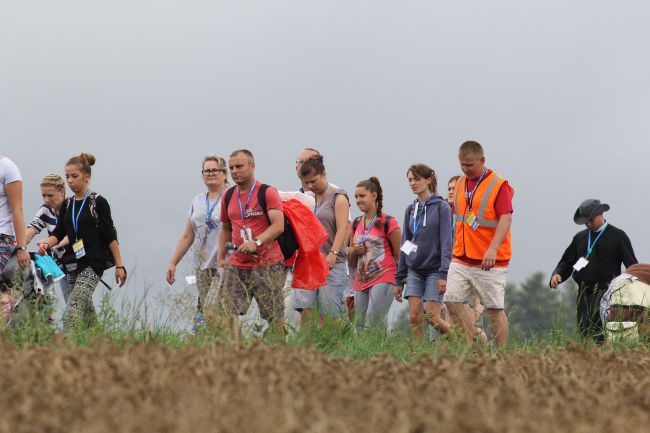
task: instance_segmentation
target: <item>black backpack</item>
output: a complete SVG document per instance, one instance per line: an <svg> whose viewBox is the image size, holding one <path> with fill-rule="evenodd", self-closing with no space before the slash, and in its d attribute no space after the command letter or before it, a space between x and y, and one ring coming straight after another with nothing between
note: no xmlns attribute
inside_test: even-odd
<svg viewBox="0 0 650 433"><path fill-rule="evenodd" d="M285 214L284 216L284 231L276 240L278 243L283 254L285 261L294 256L299 247L299 245L289 220ZM266 197L266 192L269 187L267 184L262 184L258 191L258 202L266 215L270 223L268 216ZM227 210L231 199L237 187L233 185L226 193L224 200L225 207L227 212Z"/></svg>

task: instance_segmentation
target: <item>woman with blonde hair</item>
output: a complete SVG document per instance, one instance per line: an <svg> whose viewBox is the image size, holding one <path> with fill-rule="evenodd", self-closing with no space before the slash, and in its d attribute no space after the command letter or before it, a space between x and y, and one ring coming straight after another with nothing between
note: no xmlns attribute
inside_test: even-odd
<svg viewBox="0 0 650 433"><path fill-rule="evenodd" d="M221 227L220 217L221 213L222 198L229 185L227 181L228 173L226 162L223 158L216 155L208 155L203 159L201 172L203 181L207 191L199 193L193 200L183 232L177 244L167 269L166 280L171 285L175 283L176 268L178 264L192 246L194 245L192 265L195 270L196 280L199 294L197 304L197 312L194 322L195 328L204 324L203 311L207 295L212 287L217 288L222 270L217 269L218 246Z"/></svg>
<svg viewBox="0 0 650 433"><path fill-rule="evenodd" d="M53 174L48 174L40 182L41 195L43 199L43 203L28 226L26 232L26 243L29 244L42 230L46 230L48 236L51 236L58 222L61 207L65 200L65 182L59 175ZM65 253L65 247L68 242L65 238L61 243L50 250L51 256L63 271L64 269L63 257ZM65 301L67 304L70 292L70 288L66 278L64 278L58 282Z"/></svg>
<svg viewBox="0 0 650 433"><path fill-rule="evenodd" d="M87 327L97 322L93 301L93 294L105 270L114 266L116 283L121 287L125 284L127 276L126 269L123 264L115 227L113 223L110 207L106 198L90 190L89 185L94 164L96 160L92 154L82 153L69 159L65 167L65 175L69 188L75 194L68 198L61 207L57 223L52 235L46 239L38 242L40 254L44 255L67 237L69 241L63 258L68 282L71 288L67 306L63 317L64 329L69 330L78 327L80 323Z"/></svg>

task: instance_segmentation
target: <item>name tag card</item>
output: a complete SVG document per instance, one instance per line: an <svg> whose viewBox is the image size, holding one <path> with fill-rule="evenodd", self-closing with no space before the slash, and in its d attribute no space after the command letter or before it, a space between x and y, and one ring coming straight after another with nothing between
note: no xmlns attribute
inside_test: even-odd
<svg viewBox="0 0 650 433"><path fill-rule="evenodd" d="M417 252L418 247L410 241L406 240L408 241L405 241L400 250L406 254L407 255Z"/></svg>
<svg viewBox="0 0 650 433"><path fill-rule="evenodd" d="M575 271L579 271L585 268L589 263L589 262L586 258L582 257L574 264L573 268Z"/></svg>

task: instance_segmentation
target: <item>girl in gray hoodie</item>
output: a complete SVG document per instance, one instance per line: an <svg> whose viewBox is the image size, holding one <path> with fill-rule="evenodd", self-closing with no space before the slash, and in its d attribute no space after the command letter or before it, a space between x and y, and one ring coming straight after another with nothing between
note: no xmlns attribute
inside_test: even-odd
<svg viewBox="0 0 650 433"><path fill-rule="evenodd" d="M408 299L413 338L423 339L423 317L442 334L450 332L450 324L443 319L441 315L446 287L447 274L452 255L451 208L441 196L436 195L437 181L434 170L423 164L414 164L407 170L407 178L412 191L418 198L408 206L405 213L395 292L395 299L401 303L403 297ZM404 292L404 283L406 283L406 292Z"/></svg>

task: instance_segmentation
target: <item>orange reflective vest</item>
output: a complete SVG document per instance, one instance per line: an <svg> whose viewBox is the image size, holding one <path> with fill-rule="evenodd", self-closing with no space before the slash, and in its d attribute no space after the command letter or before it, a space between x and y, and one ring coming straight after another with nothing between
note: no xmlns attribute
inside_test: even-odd
<svg viewBox="0 0 650 433"><path fill-rule="evenodd" d="M501 187L506 181L492 171L488 176L481 180L473 195L471 206L466 193L467 176L462 176L456 184L454 192L454 237L453 255L457 257L465 257L475 260L482 260L494 237L498 223L498 219L495 208L496 199ZM512 255L511 244L511 233L509 229L505 239L497 251L497 261L509 261ZM473 229L470 223L474 218L479 228Z"/></svg>

